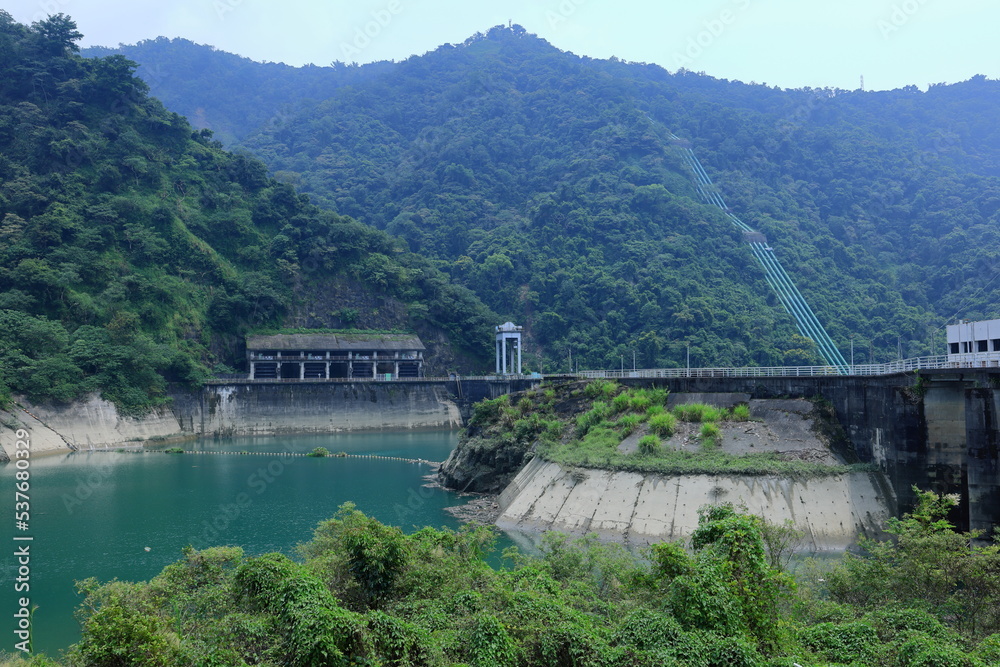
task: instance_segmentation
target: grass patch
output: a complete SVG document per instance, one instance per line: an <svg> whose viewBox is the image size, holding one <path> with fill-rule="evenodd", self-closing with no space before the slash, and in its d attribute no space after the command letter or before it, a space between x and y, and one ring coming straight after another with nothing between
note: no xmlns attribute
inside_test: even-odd
<svg viewBox="0 0 1000 667"><path fill-rule="evenodd" d="M677 418L672 414L668 412L662 412L650 418L648 422L650 429L656 434L662 437L667 438L673 435L676 428Z"/></svg>
<svg viewBox="0 0 1000 667"><path fill-rule="evenodd" d="M612 411L610 405L603 401L595 401L592 405L591 409L578 416L576 420L576 433L577 437L584 437L594 427L601 424L610 416Z"/></svg>
<svg viewBox="0 0 1000 667"><path fill-rule="evenodd" d="M638 415L632 414L627 414L620 417L617 421L615 425L619 430L622 437L625 438L632 434L642 422L642 418Z"/></svg>
<svg viewBox="0 0 1000 667"><path fill-rule="evenodd" d="M171 454L179 454L183 453L183 449L179 447L172 447L167 449L166 450L165 448L164 453Z"/></svg>
<svg viewBox="0 0 1000 667"><path fill-rule="evenodd" d="M588 437L586 442L550 446L539 452L544 459L566 466L647 473L657 473L672 476L697 474L755 476L772 475L798 479L806 479L857 472L874 472L876 467L870 464L832 465L809 462L783 460L774 452L733 455L718 450L693 452L687 451L662 450L658 455L637 457L623 454L617 451L617 434L609 430L595 429L595 433L604 431L604 437Z"/></svg>
<svg viewBox="0 0 1000 667"><path fill-rule="evenodd" d="M713 422L704 422L700 430L701 445L702 451L710 451L718 448L721 441L721 432L718 425Z"/></svg>
<svg viewBox="0 0 1000 667"><path fill-rule="evenodd" d="M660 454L661 450L661 444L659 438L655 435L650 434L642 437L638 442L637 453L643 456L654 456Z"/></svg>
<svg viewBox="0 0 1000 667"><path fill-rule="evenodd" d="M727 419L731 421L746 422L751 420L749 406L745 404L737 404L727 413Z"/></svg>
<svg viewBox="0 0 1000 667"><path fill-rule="evenodd" d="M583 391L585 396L592 399L603 398L611 398L617 394L619 389L618 383L608 380L598 379L590 382L585 386Z"/></svg>
<svg viewBox="0 0 1000 667"><path fill-rule="evenodd" d="M721 416L721 411L715 407L703 404L693 403L691 404L684 404L675 406L673 411L676 417L683 421L695 423L715 422L719 420Z"/></svg>

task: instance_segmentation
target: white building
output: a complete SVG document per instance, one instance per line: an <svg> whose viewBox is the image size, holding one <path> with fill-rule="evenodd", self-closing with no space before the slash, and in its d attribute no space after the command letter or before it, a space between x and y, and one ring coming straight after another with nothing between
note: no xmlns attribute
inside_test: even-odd
<svg viewBox="0 0 1000 667"><path fill-rule="evenodd" d="M1000 366L1000 318L986 321L961 321L946 327L948 348L948 360L966 366L979 367Z"/></svg>

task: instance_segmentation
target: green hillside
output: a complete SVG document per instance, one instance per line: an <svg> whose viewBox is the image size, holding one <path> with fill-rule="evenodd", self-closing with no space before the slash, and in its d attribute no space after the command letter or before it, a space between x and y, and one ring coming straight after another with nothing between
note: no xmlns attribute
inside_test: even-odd
<svg viewBox="0 0 1000 667"><path fill-rule="evenodd" d="M269 179L265 165L250 156L225 152L208 131L193 131L186 120L147 95L147 85L133 75L134 64L119 55L90 60L78 56L75 43L81 36L70 19L60 14L26 28L0 11L0 401L17 391L34 400L70 400L96 388L126 411L139 412L162 400L169 381L197 384L212 371L228 372L241 364L243 335L257 328L283 326L389 328L415 329L439 353L437 362L483 368L491 351L490 327L497 319L468 290L453 285L425 260L404 251L397 240L349 218L317 208L288 185Z"/></svg>
<svg viewBox="0 0 1000 667"><path fill-rule="evenodd" d="M545 368L565 368L570 352L582 365L616 367L636 354L639 365L683 365L688 348L697 365L806 363L817 359L771 292L759 267L726 217L701 202L672 131L694 149L734 213L763 233L846 357L853 335L858 363L944 351L941 327L948 318L995 316L998 293L996 246L1000 138L991 112L1000 100L1000 84L979 77L961 84L889 91L782 90L639 63L583 58L559 50L516 26L498 28L394 65L325 68L332 82L350 74L357 79L314 101L296 95L296 113L274 115L242 144L262 158L278 179L294 184L318 203L400 236L507 318L526 324L532 349L542 355ZM211 111L224 105L210 85L185 102ZM134 47L133 55L152 68L174 66L159 52ZM166 92L175 90L172 78L156 84Z"/></svg>

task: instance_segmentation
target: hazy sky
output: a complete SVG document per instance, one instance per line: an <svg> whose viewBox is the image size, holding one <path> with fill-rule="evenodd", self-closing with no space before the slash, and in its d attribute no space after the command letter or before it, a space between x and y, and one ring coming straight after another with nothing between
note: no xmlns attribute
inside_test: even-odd
<svg viewBox="0 0 1000 667"><path fill-rule="evenodd" d="M790 87L823 86L856 89L863 74L867 90L965 80L977 73L1000 79L1000 44L995 35L1000 19L1000 3L995 0L562 0L161 0L7 0L2 6L20 22L30 22L59 11L74 17L85 36L83 44L113 46L159 36L182 37L257 60L326 65L333 61L358 62L403 58L431 50L444 43L460 43L476 32L512 20L561 49L584 55L657 63L672 71L684 67L718 77Z"/></svg>

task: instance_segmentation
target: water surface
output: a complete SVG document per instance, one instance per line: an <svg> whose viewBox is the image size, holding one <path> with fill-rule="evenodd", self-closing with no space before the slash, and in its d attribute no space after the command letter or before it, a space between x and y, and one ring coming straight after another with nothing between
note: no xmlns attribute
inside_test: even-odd
<svg viewBox="0 0 1000 667"><path fill-rule="evenodd" d="M31 461L31 524L26 534L31 536L31 602L39 606L34 620L35 648L53 655L80 637L72 612L79 604L73 581L90 577L136 581L150 579L166 565L180 559L183 546L237 545L253 555L277 550L294 557L294 546L310 539L317 523L333 515L341 503L352 501L365 513L408 532L424 525L458 527L459 523L442 509L464 501L455 494L425 485L432 466L389 460L293 457L278 452L308 452L319 446L331 451L443 461L457 442L457 431L408 432L209 439L183 444L184 449L205 452L189 454L91 452L37 458ZM17 596L9 582L2 597L4 618L11 619ZM6 464L0 471L13 510L14 467ZM16 560L10 555L1 562L6 582L14 581ZM5 639L1 649L13 649L12 620L0 624ZM7 521L8 544L13 544L13 521Z"/></svg>

